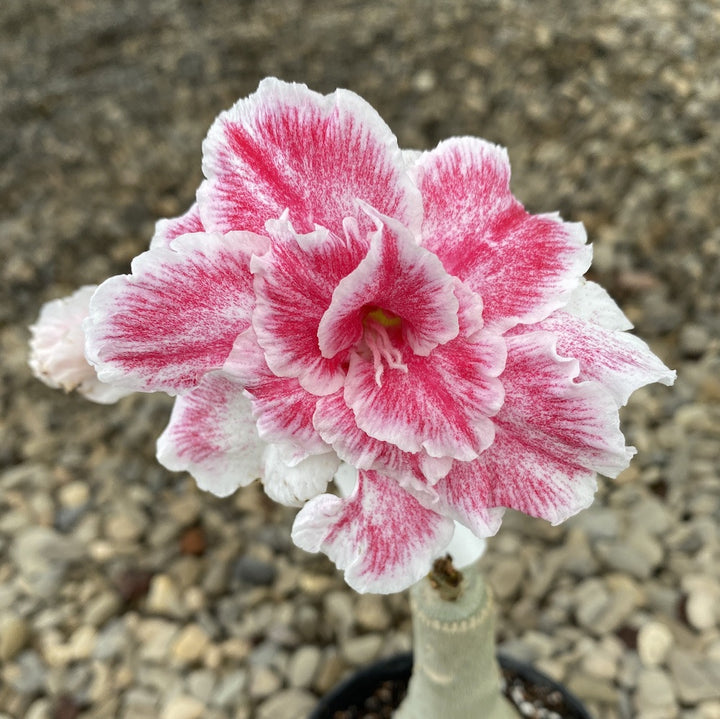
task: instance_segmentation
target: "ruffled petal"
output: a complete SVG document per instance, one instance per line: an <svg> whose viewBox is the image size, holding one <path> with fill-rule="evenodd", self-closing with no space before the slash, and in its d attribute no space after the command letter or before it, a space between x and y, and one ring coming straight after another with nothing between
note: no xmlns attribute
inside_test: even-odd
<svg viewBox="0 0 720 719"><path fill-rule="evenodd" d="M88 315L90 301L98 286L82 286L70 296L46 303L42 308L36 323L30 327L31 335L29 365L35 376L48 386L68 392L75 390L90 400L102 404L110 404L129 394L131 390L100 381L93 366L88 363L84 353L85 337L82 324Z"/></svg>
<svg viewBox="0 0 720 719"><path fill-rule="evenodd" d="M607 291L597 283L583 279L578 287L573 291L567 303L562 309L566 312L579 318L598 325L606 329L621 331L632 329L633 325L620 308L610 296Z"/></svg>
<svg viewBox="0 0 720 719"><path fill-rule="evenodd" d="M433 487L454 517L479 533L487 523L487 509L495 507L508 507L558 523L590 505L596 488L595 471L614 477L627 466L635 450L626 447L620 430L617 405L598 382L578 381L579 366L577 361L561 357L557 352L555 336L546 332L534 332L508 338L508 361L502 377L506 392L503 408L495 417L496 432L494 443L473 462L455 462L449 474Z"/></svg>
<svg viewBox="0 0 720 719"><path fill-rule="evenodd" d="M407 174L396 138L374 109L358 95L344 89L324 97L303 85L286 83L273 78L266 78L256 92L217 117L203 145L203 169L207 180L201 185L198 195L202 220L207 228L220 231L247 230L262 233L266 219L277 218L288 208L292 224L306 234L319 224L342 237L344 218L355 215L368 232L373 224L358 212L356 200L365 201L382 213L396 218L412 229L419 230L422 208L419 193Z"/></svg>
<svg viewBox="0 0 720 719"><path fill-rule="evenodd" d="M340 280L333 293L331 305L322 317L317 334L323 356L331 357L353 346L362 336L363 323L368 311L380 312L382 322L394 321L401 327L403 339L416 354L427 356L437 345L449 341L458 334L459 327L457 315L459 304L454 292L455 279L446 273L437 256L418 246L413 234L390 218L378 218L378 229L373 233L369 251L354 271Z"/></svg>
<svg viewBox="0 0 720 719"><path fill-rule="evenodd" d="M395 445L375 439L364 432L357 426L354 415L345 402L342 390L334 394L318 399L313 419L314 425L324 441L330 444L343 461L359 469L372 469L382 474L396 478L411 477L433 483L449 472L453 459L444 457L440 458L431 457L424 451L412 453L402 451Z"/></svg>
<svg viewBox="0 0 720 719"><path fill-rule="evenodd" d="M451 539L454 527L452 521L424 507L393 480L377 473L361 471L353 493L347 500L326 493L310 501L297 515L292 532L293 541L301 548L311 552L324 551L345 574L345 581L358 592L390 593L403 590L416 582L430 570L433 559L439 555Z"/></svg>
<svg viewBox="0 0 720 719"><path fill-rule="evenodd" d="M198 234L182 236L174 241L172 249L159 247L137 257L132 264L132 274L113 277L102 284L94 295L85 328L87 358L96 366L100 380L140 391L164 391L175 394L195 387L206 372L221 367L228 355L237 336L249 327L254 299L249 263L252 253L264 251L267 240L249 233L231 233L227 235Z"/></svg>
<svg viewBox="0 0 720 719"><path fill-rule="evenodd" d="M243 384L250 397L259 435L265 441L271 443L290 443L312 454L327 452L329 448L312 424L318 397L304 390L295 378L278 377L270 371L251 327L238 337L227 360L222 369Z"/></svg>
<svg viewBox="0 0 720 719"><path fill-rule="evenodd" d="M264 473L262 481L265 492L273 500L287 506L301 507L306 501L315 497L325 490L340 464L337 455L332 451L303 457L281 445L270 445L266 451Z"/></svg>
<svg viewBox="0 0 720 719"><path fill-rule="evenodd" d="M198 204L194 203L185 214L178 217L159 220L155 226L155 231L150 244L150 249L158 247L169 247L173 240L182 235L196 233L205 232L205 229L200 218Z"/></svg>
<svg viewBox="0 0 720 719"><path fill-rule="evenodd" d="M502 406L503 388L497 377L505 363L505 348L503 339L494 334L480 330L471 341L462 336L436 348L429 357L418 356L406 350L402 356L407 370L391 369L384 372L379 383L373 358L352 352L344 391L344 400L353 411L358 427L375 439L392 443L405 452L426 451L431 457L450 457L463 460L473 459L491 444L493 439L493 424L490 419Z"/></svg>
<svg viewBox="0 0 720 719"><path fill-rule="evenodd" d="M631 394L640 387L656 382L672 386L677 374L665 366L662 362L641 339L624 331L631 324L607 293L595 283L588 282L575 292L571 301L562 311L558 311L539 323L528 327L516 328L515 332L543 330L553 333L557 338L557 348L560 355L577 359L580 364L579 380L594 380L602 384L610 393L619 406L626 404Z"/></svg>
<svg viewBox="0 0 720 719"><path fill-rule="evenodd" d="M422 192L425 211L422 233L423 245L439 257L447 271L463 280L484 299L484 322L506 329L520 322L527 323L538 321L565 304L570 294L590 264L591 253L582 224L563 222L557 214L529 215L511 193L509 161L505 150L479 139L466 137L447 140L418 160L412 171Z"/></svg>
<svg viewBox="0 0 720 719"><path fill-rule="evenodd" d="M262 476L264 463L263 455L266 445L259 438L251 412L250 401L244 394L241 386L220 372L213 372L206 375L195 389L176 399L169 424L157 442L157 459L167 468L174 471L187 471L194 477L199 487L218 496L226 496Z"/></svg>
<svg viewBox="0 0 720 719"><path fill-rule="evenodd" d="M665 366L643 340L626 332L609 330L564 312L557 312L533 327L550 332L557 336L557 348L560 355L577 359L580 364L579 380L595 380L607 390L619 406L626 404L631 394L640 387L656 382L672 386L677 374Z"/></svg>
<svg viewBox="0 0 720 719"><path fill-rule="evenodd" d="M278 376L295 377L306 390L318 395L333 393L342 385L345 373L341 366L343 358L324 358L318 346L317 330L321 319L331 302L333 291L343 277L353 271L367 251L367 245L337 237L321 227L306 235L298 235L286 221L268 224L273 238L271 249L265 256L252 258L251 268L256 277L254 285L257 301L253 316L253 325L259 344L263 348L268 366Z"/></svg>

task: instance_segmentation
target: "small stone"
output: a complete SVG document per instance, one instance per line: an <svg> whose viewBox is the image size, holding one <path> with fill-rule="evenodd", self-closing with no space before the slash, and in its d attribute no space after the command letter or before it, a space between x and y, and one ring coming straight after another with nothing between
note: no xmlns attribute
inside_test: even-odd
<svg viewBox="0 0 720 719"><path fill-rule="evenodd" d="M32 526L17 533L10 550L10 555L25 581L34 593L41 597L46 598L55 594L69 565L83 557L85 553L84 547L74 540L48 527Z"/></svg>
<svg viewBox="0 0 720 719"><path fill-rule="evenodd" d="M685 613L689 623L696 629L703 631L707 630L715 626L716 620L717 593L698 589L689 593L685 605Z"/></svg>
<svg viewBox="0 0 720 719"><path fill-rule="evenodd" d="M252 650L252 644L248 639L236 637L231 637L223 642L221 646L223 654L233 662L238 663L244 661L250 654Z"/></svg>
<svg viewBox="0 0 720 719"><path fill-rule="evenodd" d="M126 507L125 509L109 514L104 521L104 530L106 538L119 543L130 543L138 541L145 531L147 524L147 518L144 513L133 507Z"/></svg>
<svg viewBox="0 0 720 719"><path fill-rule="evenodd" d="M16 656L12 666L3 667L3 677L19 694L31 695L40 693L45 684L47 676L47 668L46 664L35 649L29 649Z"/></svg>
<svg viewBox="0 0 720 719"><path fill-rule="evenodd" d="M716 700L712 701L701 702L697 707L699 714L702 719L720 719L720 700Z"/></svg>
<svg viewBox="0 0 720 719"><path fill-rule="evenodd" d="M591 578L582 583L577 590L576 597L577 604L576 615L578 623L583 627L588 628L592 628L597 620L605 610L610 601L610 597L605 587L601 581L596 578Z"/></svg>
<svg viewBox="0 0 720 719"><path fill-rule="evenodd" d="M258 706L257 715L258 719L304 719L310 713L317 703L317 698L308 692L300 689L291 688L281 691Z"/></svg>
<svg viewBox="0 0 720 719"><path fill-rule="evenodd" d="M247 673L244 669L234 671L222 677L219 681L213 693L213 699L214 703L220 706L227 707L233 706L242 695L247 681Z"/></svg>
<svg viewBox="0 0 720 719"><path fill-rule="evenodd" d="M58 493L58 499L62 507L69 509L77 509L86 505L90 495L88 485L84 482L78 481L74 481L61 487Z"/></svg>
<svg viewBox="0 0 720 719"><path fill-rule="evenodd" d="M168 574L157 574L151 579L147 596L146 603L147 610L151 612L173 616L182 616L184 612L179 591L173 579Z"/></svg>
<svg viewBox="0 0 720 719"><path fill-rule="evenodd" d="M90 600L84 613L84 620L89 624L97 627L101 626L113 616L119 612L121 603L117 594L113 592L104 592Z"/></svg>
<svg viewBox="0 0 720 719"><path fill-rule="evenodd" d="M720 682L720 662L700 658L688 651L675 646L670 653L668 662L680 700L684 703L692 705L701 701L710 700L718 698Z"/></svg>
<svg viewBox="0 0 720 719"><path fill-rule="evenodd" d="M114 582L122 599L129 604L135 602L147 594L153 575L152 571L136 568L132 568L122 572L116 576Z"/></svg>
<svg viewBox="0 0 720 719"><path fill-rule="evenodd" d="M126 648L128 643L127 629L124 620L117 619L110 622L100 630L96 639L93 656L100 660L108 660L121 655Z"/></svg>
<svg viewBox="0 0 720 719"><path fill-rule="evenodd" d="M141 638L140 651L141 657L148 661L165 661L170 653L178 634L178 628L176 624L162 619L146 619L139 623L135 633L137 637Z"/></svg>
<svg viewBox="0 0 720 719"><path fill-rule="evenodd" d="M675 707L675 696L672 682L667 672L657 668L645 668L640 671L634 701L637 712L650 709L669 707Z"/></svg>
<svg viewBox="0 0 720 719"><path fill-rule="evenodd" d="M391 621L391 617L386 608L382 595L372 594L362 594L355 603L354 612L357 623L360 628L367 631L385 631L390 627Z"/></svg>
<svg viewBox="0 0 720 719"><path fill-rule="evenodd" d="M570 678L568 682L568 689L573 693L583 697L584 699L605 704L616 705L618 700L618 692L612 683L580 673L577 673Z"/></svg>
<svg viewBox="0 0 720 719"><path fill-rule="evenodd" d="M97 634L95 627L88 625L82 625L74 631L69 640L68 644L74 660L79 661L88 659L92 654L94 650L96 642Z"/></svg>
<svg viewBox="0 0 720 719"><path fill-rule="evenodd" d="M15 614L9 614L0 619L0 660L4 661L8 661L14 658L26 644L30 633L29 626L23 618Z"/></svg>
<svg viewBox="0 0 720 719"><path fill-rule="evenodd" d="M187 677L187 685L192 695L204 704L208 704L214 697L214 691L216 683L215 674L207 669L201 669L193 672Z"/></svg>
<svg viewBox="0 0 720 719"><path fill-rule="evenodd" d="M372 634L349 638L342 642L340 648L341 654L348 663L354 666L362 666L368 664L376 658L382 646L383 640L382 635Z"/></svg>
<svg viewBox="0 0 720 719"><path fill-rule="evenodd" d="M238 559L235 563L233 572L236 578L253 586L268 586L272 585L276 577L276 568L271 564L251 556L246 555Z"/></svg>
<svg viewBox="0 0 720 719"><path fill-rule="evenodd" d="M200 701L194 697L186 695L180 695L169 700L164 706L161 713L161 719L200 719L205 710L205 705Z"/></svg>
<svg viewBox="0 0 720 719"><path fill-rule="evenodd" d="M298 577L298 583L302 594L309 597L319 597L324 595L337 585L336 580L332 577L327 575L304 572Z"/></svg>
<svg viewBox="0 0 720 719"><path fill-rule="evenodd" d="M661 546L656 539L643 530L638 529L623 540L610 542L600 541L596 544L596 551L608 567L619 572L626 573L642 580L647 580L662 561L663 551Z"/></svg>
<svg viewBox="0 0 720 719"><path fill-rule="evenodd" d="M589 676L601 680L613 681L617 675L618 667L616 659L600 647L596 647L583 657L581 665L583 671Z"/></svg>
<svg viewBox="0 0 720 719"><path fill-rule="evenodd" d="M168 508L170 516L175 520L176 524L183 526L191 525L197 521L202 511L203 503L197 492L190 492L176 498L170 503Z"/></svg>
<svg viewBox="0 0 720 719"><path fill-rule="evenodd" d="M346 666L335 647L328 647L325 651L312 688L320 694L324 694L337 684Z"/></svg>
<svg viewBox="0 0 720 719"><path fill-rule="evenodd" d="M51 719L52 715L52 706L50 700L46 698L40 698L33 702L28 709L25 715L25 719Z"/></svg>
<svg viewBox="0 0 720 719"><path fill-rule="evenodd" d="M267 666L254 666L251 671L248 689L249 696L256 700L263 699L274 694L280 689L282 682L277 673Z"/></svg>
<svg viewBox="0 0 720 719"><path fill-rule="evenodd" d="M210 638L200 625L196 624L190 624L183 629L173 644L172 649L172 656L175 661L181 663L190 663L199 661L210 645Z"/></svg>
<svg viewBox="0 0 720 719"><path fill-rule="evenodd" d="M290 686L297 688L309 688L317 672L321 659L321 652L319 648L314 646L309 645L300 648L292 656L289 663L287 673Z"/></svg>
<svg viewBox="0 0 720 719"><path fill-rule="evenodd" d="M654 536L664 536L665 534L672 525L672 518L668 509L665 503L651 496L646 496L632 508L629 514L630 518L630 522L632 526L639 526Z"/></svg>
<svg viewBox="0 0 720 719"><path fill-rule="evenodd" d="M196 525L185 530L182 534L180 540L180 549L183 554L195 556L200 556L204 554L207 544L205 532L202 526Z"/></svg>
<svg viewBox="0 0 720 719"><path fill-rule="evenodd" d="M74 697L68 694L62 694L56 698L53 710L53 719L76 719L80 714L82 709L79 701Z"/></svg>
<svg viewBox="0 0 720 719"><path fill-rule="evenodd" d="M650 621L642 626L639 631L637 637L637 648L638 654L642 663L645 667L654 667L663 663L669 651L673 644L673 636L669 628L663 623L656 621Z"/></svg>
<svg viewBox="0 0 720 719"><path fill-rule="evenodd" d="M688 322L683 324L680 330L679 341L680 349L684 357L693 358L697 358L702 356L708 347L710 338L707 328L698 324Z"/></svg>
<svg viewBox="0 0 720 719"><path fill-rule="evenodd" d="M522 582L525 572L525 567L521 561L512 557L506 557L495 565L490 571L488 579L494 593L500 600L510 599L518 590Z"/></svg>
<svg viewBox="0 0 720 719"><path fill-rule="evenodd" d="M587 510L576 515L567 521L570 526L581 528L591 541L603 539L608 540L614 539L618 536L619 528L618 516L614 510L596 504L590 506Z"/></svg>
<svg viewBox="0 0 720 719"><path fill-rule="evenodd" d="M333 591L326 596L323 604L324 608L323 618L339 638L347 635L354 623L355 619L353 603L349 594L344 591Z"/></svg>

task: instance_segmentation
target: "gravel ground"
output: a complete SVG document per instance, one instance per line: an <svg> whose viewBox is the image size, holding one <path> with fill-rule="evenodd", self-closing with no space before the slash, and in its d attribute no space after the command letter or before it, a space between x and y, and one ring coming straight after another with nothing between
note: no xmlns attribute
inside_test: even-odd
<svg viewBox="0 0 720 719"><path fill-rule="evenodd" d="M319 696L355 667L410 646L407 596L358 596L347 589L327 559L295 550L288 537L293 512L269 503L256 486L223 501L199 492L189 477L167 472L154 461L154 442L167 420L170 402L162 396L133 396L107 408L51 391L32 378L26 365L27 328L43 302L122 271L147 244L156 218L178 214L190 204L200 179L200 143L214 115L271 73L326 92L343 85L360 93L380 111L406 147L427 148L449 135L477 134L509 147L516 193L532 211L560 210L567 219L584 221L595 246L594 277L609 289L659 355L679 372L676 387L640 390L623 414L624 428L640 454L618 481L603 481L594 506L561 527L510 515L484 559L500 607L499 632L504 649L568 683L600 719L720 719L720 477L717 458L720 435L720 50L720 3L688 0L569 2L563 0L429 1L213 0L3 0L0 12L0 349L2 360L0 443L0 719L293 719L303 717Z"/></svg>

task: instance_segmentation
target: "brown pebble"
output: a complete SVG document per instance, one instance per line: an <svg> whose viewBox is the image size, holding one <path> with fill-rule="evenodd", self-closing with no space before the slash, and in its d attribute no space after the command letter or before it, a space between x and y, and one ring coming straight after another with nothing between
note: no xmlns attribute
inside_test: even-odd
<svg viewBox="0 0 720 719"><path fill-rule="evenodd" d="M148 592L151 580L153 576L153 572L143 569L128 569L115 576L114 583L122 599L127 603L134 603L146 596Z"/></svg>
<svg viewBox="0 0 720 719"><path fill-rule="evenodd" d="M181 553L185 555L200 556L204 554L207 546L207 542L205 532L202 526L196 525L185 530L180 539L180 545Z"/></svg>
<svg viewBox="0 0 720 719"><path fill-rule="evenodd" d="M53 709L52 719L76 719L79 715L82 709L80 703L73 697L67 694L63 694L58 697Z"/></svg>

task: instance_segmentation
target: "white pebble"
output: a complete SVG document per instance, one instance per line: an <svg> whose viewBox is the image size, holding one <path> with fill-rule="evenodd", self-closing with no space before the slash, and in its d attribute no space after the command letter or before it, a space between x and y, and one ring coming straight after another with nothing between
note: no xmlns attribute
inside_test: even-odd
<svg viewBox="0 0 720 719"><path fill-rule="evenodd" d="M637 641L637 648L638 654L642 663L645 667L654 667L662 664L673 644L673 635L666 625L657 621L650 621L642 626L638 632Z"/></svg>

